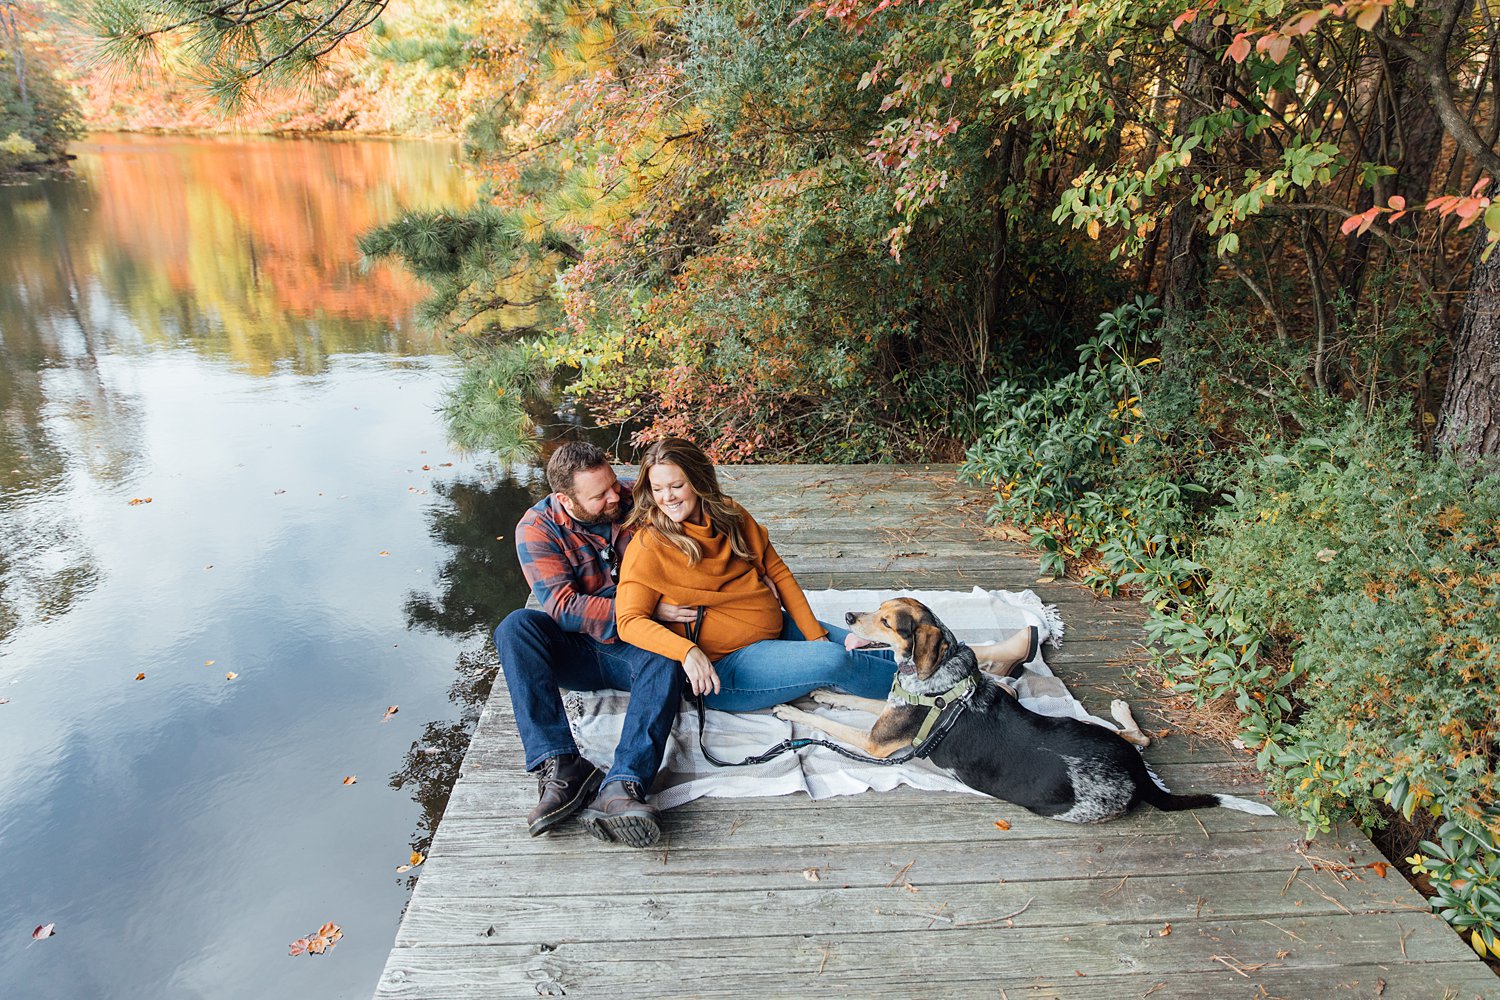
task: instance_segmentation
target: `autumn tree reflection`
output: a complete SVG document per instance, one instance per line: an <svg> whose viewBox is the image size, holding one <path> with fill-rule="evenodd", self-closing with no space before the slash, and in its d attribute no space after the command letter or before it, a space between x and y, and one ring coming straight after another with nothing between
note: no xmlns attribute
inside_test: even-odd
<svg viewBox="0 0 1500 1000"><path fill-rule="evenodd" d="M390 780L392 788L408 788L422 813L411 841L411 850L427 854L499 666L488 636L507 613L525 604L529 590L516 558L512 533L524 510L536 501L531 489L508 475L497 480L470 478L432 484L436 501L428 511L430 537L448 550L447 560L438 574L436 593L410 593L405 606L408 628L432 631L464 641L467 648L458 654L449 700L459 708L459 719L430 721ZM408 886L415 884L416 873L406 875Z"/></svg>

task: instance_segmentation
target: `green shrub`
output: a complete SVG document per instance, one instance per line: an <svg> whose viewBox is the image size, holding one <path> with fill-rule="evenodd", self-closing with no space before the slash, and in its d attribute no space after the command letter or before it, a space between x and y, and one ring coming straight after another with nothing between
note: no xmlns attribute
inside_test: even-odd
<svg viewBox="0 0 1500 1000"><path fill-rule="evenodd" d="M1060 575L1075 563L1083 565L1088 582L1111 590L1119 582L1141 584L1149 577L1176 580L1192 572L1178 554L1177 540L1193 517L1192 499L1206 491L1192 479L1192 460L1204 452L1201 440L1186 446L1179 436L1152 427L1140 405L1159 369L1159 358L1148 356L1150 327L1161 315L1148 296L1102 316L1095 336L1079 348L1080 367L1051 383L1000 382L978 401L977 418L983 430L959 471L964 479L994 487L998 496L989 518L1030 527L1033 545L1042 552L1042 570Z"/></svg>
<svg viewBox="0 0 1500 1000"><path fill-rule="evenodd" d="M1146 629L1157 665L1172 687L1204 703L1226 699L1238 708L1244 741L1254 747L1270 788L1312 832L1347 816L1368 827L1382 823L1382 803L1410 819L1419 809L1439 818L1439 834L1409 861L1436 887L1432 905L1482 953L1495 950L1500 929L1500 783L1494 770L1500 737L1500 476L1422 454L1411 436L1409 413L1366 400L1341 411L1321 399L1294 407L1302 432L1280 436L1259 424L1259 440L1216 455L1213 438L1184 415L1183 384L1204 386L1180 360L1170 382L1144 353L1153 310L1147 300L1105 315L1076 372L1042 385L1001 384L981 399L982 434L969 452L962 474L997 490L991 518L1027 526L1047 571L1075 570L1102 589L1135 588L1150 609Z"/></svg>

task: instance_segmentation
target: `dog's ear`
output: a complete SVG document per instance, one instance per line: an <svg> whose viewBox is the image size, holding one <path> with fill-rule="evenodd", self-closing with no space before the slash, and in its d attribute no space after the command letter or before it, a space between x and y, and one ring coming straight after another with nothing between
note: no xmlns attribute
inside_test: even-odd
<svg viewBox="0 0 1500 1000"><path fill-rule="evenodd" d="M944 640L942 630L938 626L926 623L920 623L915 626L912 644L911 658L915 666L919 677L928 677L947 652L947 645Z"/></svg>

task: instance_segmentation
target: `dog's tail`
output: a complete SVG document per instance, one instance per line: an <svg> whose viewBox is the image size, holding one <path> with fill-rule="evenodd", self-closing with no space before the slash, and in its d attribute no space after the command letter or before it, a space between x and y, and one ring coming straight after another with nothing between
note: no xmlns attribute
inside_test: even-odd
<svg viewBox="0 0 1500 1000"><path fill-rule="evenodd" d="M1199 793L1175 794L1168 790L1157 781L1142 782L1141 791L1143 800L1158 809L1165 811L1177 811L1200 808L1221 807L1256 815L1276 815L1275 811L1263 803L1233 795Z"/></svg>

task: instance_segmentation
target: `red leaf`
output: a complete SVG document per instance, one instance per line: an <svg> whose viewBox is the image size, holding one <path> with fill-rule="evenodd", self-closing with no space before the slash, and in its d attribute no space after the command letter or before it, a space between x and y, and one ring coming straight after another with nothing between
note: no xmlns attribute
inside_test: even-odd
<svg viewBox="0 0 1500 1000"><path fill-rule="evenodd" d="M1172 23L1173 30L1180 30L1184 24L1192 23L1196 18L1199 12L1197 9L1189 9L1178 15Z"/></svg>
<svg viewBox="0 0 1500 1000"><path fill-rule="evenodd" d="M1398 211L1406 208L1406 201L1403 195L1392 195L1388 201L1388 207Z"/></svg>
<svg viewBox="0 0 1500 1000"><path fill-rule="evenodd" d="M1472 197L1476 197L1487 188L1492 178L1484 177L1476 182L1470 193Z"/></svg>
<svg viewBox="0 0 1500 1000"><path fill-rule="evenodd" d="M49 937L55 935L55 923L48 923L46 924L37 926L33 931L31 936L35 940L41 940Z"/></svg>
<svg viewBox="0 0 1500 1000"><path fill-rule="evenodd" d="M1240 32L1235 38L1226 51L1225 58L1231 59L1237 64L1243 63L1250 53L1251 49L1248 33Z"/></svg>
<svg viewBox="0 0 1500 1000"><path fill-rule="evenodd" d="M1340 230L1342 235L1348 235L1360 226L1362 219L1362 214L1360 215L1352 215L1345 220L1341 225Z"/></svg>

